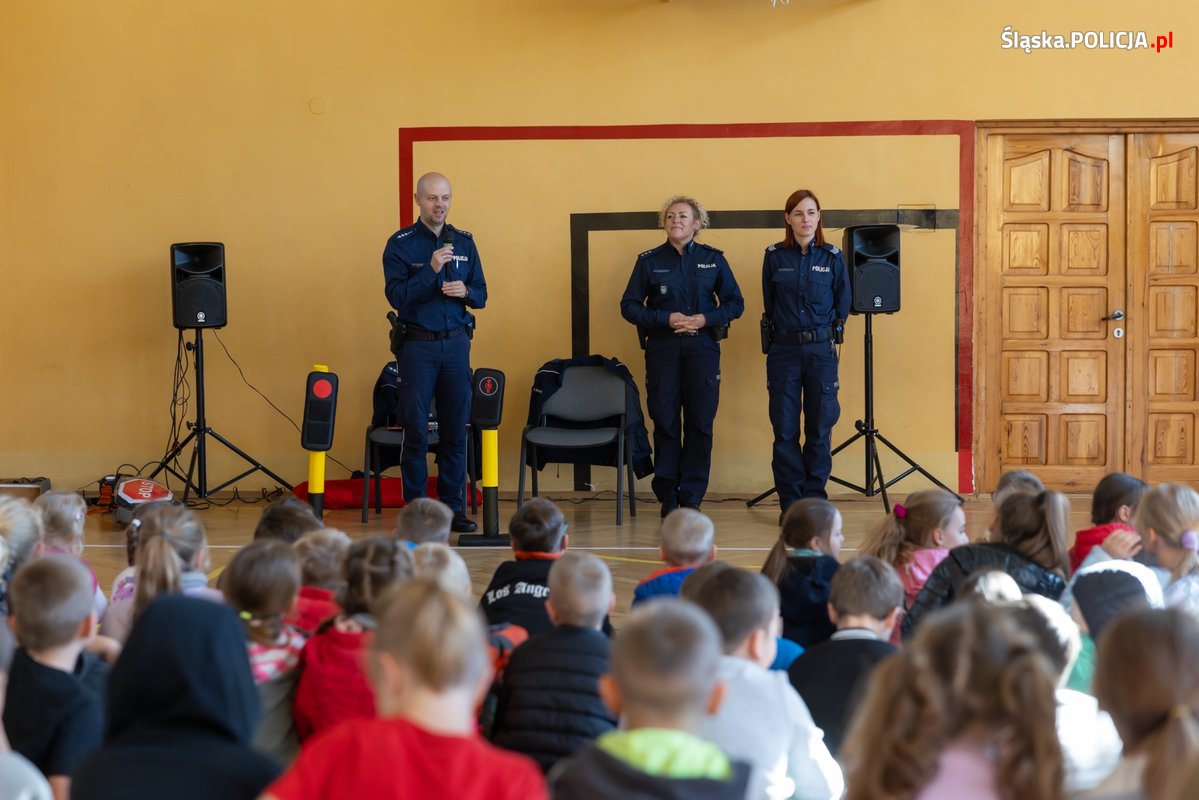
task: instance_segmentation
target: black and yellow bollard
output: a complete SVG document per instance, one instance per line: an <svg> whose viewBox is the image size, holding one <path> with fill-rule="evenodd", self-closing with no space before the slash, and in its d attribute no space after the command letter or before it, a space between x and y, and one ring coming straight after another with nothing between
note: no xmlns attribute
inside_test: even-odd
<svg viewBox="0 0 1199 800"><path fill-rule="evenodd" d="M301 434L301 446L309 452L308 489L309 502L318 517L323 517L323 504L326 458L326 452L332 448L338 384L338 376L330 372L326 365L314 365L307 379Z"/></svg>
<svg viewBox="0 0 1199 800"><path fill-rule="evenodd" d="M473 399L471 421L473 426L480 431L483 505L483 535L460 535L456 544L461 547L480 546L509 547L509 537L500 533L498 502L498 428L501 423L505 377L503 373L495 369L481 368L474 371Z"/></svg>

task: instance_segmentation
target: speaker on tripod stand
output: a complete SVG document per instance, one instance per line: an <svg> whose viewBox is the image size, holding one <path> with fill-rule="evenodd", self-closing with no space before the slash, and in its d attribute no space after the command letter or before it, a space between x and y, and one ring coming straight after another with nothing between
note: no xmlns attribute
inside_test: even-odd
<svg viewBox="0 0 1199 800"><path fill-rule="evenodd" d="M222 242L174 243L170 246L171 268L172 311L174 327L180 331L193 330L195 334L194 342L185 342L185 349L192 354L194 366L196 417L195 422L188 422L189 434L169 450L149 478L153 480L159 473L166 471L184 482L183 503L187 502L192 491L201 499L205 499L257 471L261 471L283 486L290 488L291 484L243 451L208 425L206 418L203 343L203 330L224 327L227 323L225 250ZM250 464L250 468L215 487L209 488L207 477L207 437L211 437ZM196 442L185 475L171 465L192 441Z"/></svg>
<svg viewBox="0 0 1199 800"><path fill-rule="evenodd" d="M900 230L897 224L852 226L845 229L843 244L852 290L852 313L865 315L864 349L865 393L865 417L855 421L856 433L831 451L834 456L860 439L866 441L864 485L858 485L831 475L829 480L870 497L881 493L885 511L889 513L891 508L887 492L888 488L914 472L918 472L933 483L956 495L953 491L889 441L876 427L874 415L874 378L873 317L878 314L892 314L900 311ZM895 478L885 479L878 451L879 442L905 462L909 467Z"/></svg>

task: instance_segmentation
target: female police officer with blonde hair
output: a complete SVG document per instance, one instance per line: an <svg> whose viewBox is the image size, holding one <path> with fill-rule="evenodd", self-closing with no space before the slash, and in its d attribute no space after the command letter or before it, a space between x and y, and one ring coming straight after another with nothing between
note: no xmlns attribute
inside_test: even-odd
<svg viewBox="0 0 1199 800"><path fill-rule="evenodd" d="M661 506L662 517L679 506L699 508L706 491L710 472L713 424L718 404L720 377L720 340L727 336L729 324L744 312L744 302L738 284L721 250L694 240L698 232L709 225L708 213L696 199L676 195L665 202L659 219L668 241L639 255L621 302L621 315L636 326L645 351L648 412L654 424L655 473L652 486Z"/></svg>
<svg viewBox="0 0 1199 800"><path fill-rule="evenodd" d="M763 348L767 354L769 413L774 433L772 469L783 512L799 498L827 498L826 486L831 470L830 433L840 414L837 343L841 341L852 298L844 257L838 248L825 242L818 198L810 191L803 188L791 194L785 205L785 239L768 247L763 262L764 328ZM801 413L804 442L800 447Z"/></svg>

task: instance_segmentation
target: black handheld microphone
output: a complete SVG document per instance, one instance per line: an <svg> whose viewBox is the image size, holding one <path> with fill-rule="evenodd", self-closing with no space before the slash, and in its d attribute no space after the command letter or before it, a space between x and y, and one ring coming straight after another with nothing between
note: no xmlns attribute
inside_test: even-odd
<svg viewBox="0 0 1199 800"><path fill-rule="evenodd" d="M452 250L454 242L454 233L447 225L443 227L438 240L438 248L450 247Z"/></svg>

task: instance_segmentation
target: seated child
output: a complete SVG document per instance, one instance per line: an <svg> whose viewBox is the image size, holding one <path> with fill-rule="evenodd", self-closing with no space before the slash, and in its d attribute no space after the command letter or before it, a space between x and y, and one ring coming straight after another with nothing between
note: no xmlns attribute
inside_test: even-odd
<svg viewBox="0 0 1199 800"><path fill-rule="evenodd" d="M1123 756L1117 768L1099 785L1081 797L1094 798L1164 798L1175 771L1199 754L1199 669L1199 621L1181 609L1148 610L1130 612L1113 621L1100 641L1095 676L1095 690L1100 706L1108 711L1123 742Z"/></svg>
<svg viewBox="0 0 1199 800"><path fill-rule="evenodd" d="M926 800L973 800L1011 798L1026 800L1055 800L1062 797L1063 766L1055 729L1054 681L1033 637L1005 609L972 602L952 604L923 622L902 652L885 660L874 670L865 696L852 721L841 752L847 785L845 800L874 800L899 797Z"/></svg>
<svg viewBox="0 0 1199 800"><path fill-rule="evenodd" d="M745 798L751 769L747 763L731 761L718 747L696 735L706 716L720 708L724 689L717 676L721 653L720 633L707 615L690 603L667 598L639 607L628 616L612 647L611 672L600 678L599 690L610 710L621 718L621 729L604 734L573 757L560 763L549 776L554 800L622 800L633 797L706 798Z"/></svg>
<svg viewBox="0 0 1199 800"><path fill-rule="evenodd" d="M956 547L933 571L902 621L905 638L909 636L923 617L955 600L963 584L974 572L996 569L1008 573L1025 593L1036 593L1057 601L1065 590L1069 569L1066 539L1070 506L1069 501L1062 493L1046 491L1036 495L1023 492L1011 493L1000 506L992 542Z"/></svg>
<svg viewBox="0 0 1199 800"><path fill-rule="evenodd" d="M901 580L889 564L874 556L863 556L845 563L832 578L830 590L829 613L838 630L830 639L807 650L791 666L788 673L791 684L804 700L815 722L824 732L824 741L833 756L838 756L848 725L863 697L871 675L878 664L898 650L888 641L902 608L904 589Z"/></svg>
<svg viewBox="0 0 1199 800"><path fill-rule="evenodd" d="M547 612L556 627L536 636L514 650L497 690L498 699L491 739L496 745L531 756L546 771L602 734L615 729L617 721L604 705L598 693L598 678L609 670L610 640L599 630L614 600L610 571L601 560L589 554L567 553L553 563L548 576L549 596L546 601Z"/></svg>
<svg viewBox="0 0 1199 800"><path fill-rule="evenodd" d="M104 732L103 692L108 673L107 665L85 650L96 630L90 574L76 557L53 556L31 562L19 571L11 584L12 623L21 646L13 658L7 686L3 722L13 748L36 766L48 779L57 799L69 796L71 776L80 762L101 744Z"/></svg>
<svg viewBox="0 0 1199 800"><path fill-rule="evenodd" d="M701 568L684 585L683 597L703 609L714 621L722 636L723 652L716 674L725 686L724 699L716 713L706 717L696 732L719 747L731 758L749 763L752 770L747 796L755 800L786 797L837 800L844 789L841 771L823 741L823 736L804 703L788 682L785 674L767 669L773 660L780 623L778 590L765 576L727 565L711 564Z"/></svg>
<svg viewBox="0 0 1199 800"><path fill-rule="evenodd" d="M1024 493L1037 495L1046 490L1042 482L1036 475L1026 470L1018 469L1006 472L1001 475L992 494L992 500L993 514L984 536L978 542L991 540L998 528L998 516L999 508L1006 499L1014 494Z"/></svg>
<svg viewBox="0 0 1199 800"><path fill-rule="evenodd" d="M350 720L306 746L295 763L265 794L262 800L291 800L295 798L453 798L457 800L546 800L544 780L533 761L495 748L477 737L474 709L490 682L482 623L477 612L459 598L428 581L414 579L385 594L378 608L378 623L368 659L377 705L377 719Z"/></svg>
<svg viewBox="0 0 1199 800"><path fill-rule="evenodd" d="M376 627L375 607L388 588L411 577L413 569L410 552L390 536L376 536L353 543L348 552L344 567L345 584L341 600L342 612L324 624L303 648L294 711L297 732L302 742L348 719L374 717L375 699L363 669L363 661L370 635Z"/></svg>
<svg viewBox="0 0 1199 800"><path fill-rule="evenodd" d="M1096 486L1092 498L1091 519L1094 527L1080 531L1076 535L1074 544L1069 551L1071 573L1078 571L1093 548L1103 543L1111 533L1118 531L1135 531L1134 522L1139 501L1148 487L1145 482L1121 472L1107 474Z"/></svg>
<svg viewBox="0 0 1199 800"><path fill-rule="evenodd" d="M99 630L102 635L124 642L135 618L159 595L178 593L223 603L223 594L209 587L206 571L209 564L209 553L205 530L197 515L186 508L165 503L155 503L143 514L138 530L138 550L136 558L133 592L114 597Z"/></svg>
<svg viewBox="0 0 1199 800"><path fill-rule="evenodd" d="M0 534L7 542L7 556L0 571L0 616L8 616L10 612L7 596L9 586L14 576L24 565L40 555L43 548L43 526L41 514L27 500L0 495Z"/></svg>
<svg viewBox="0 0 1199 800"><path fill-rule="evenodd" d="M292 709L295 701L299 660L306 641L303 634L285 623L285 617L293 608L300 586L299 560L293 548L278 538L256 539L237 552L224 571L222 578L222 589L229 605L237 613L244 627L251 670L262 705L262 718L253 742L255 748L285 764L294 759L299 747Z"/></svg>
<svg viewBox="0 0 1199 800"><path fill-rule="evenodd" d="M407 502L398 514L394 534L396 538L407 543L409 548L428 542L448 544L453 520L453 513L450 508L440 501L422 496Z"/></svg>
<svg viewBox="0 0 1199 800"><path fill-rule="evenodd" d="M82 556L84 549L84 522L87 512L87 503L78 492L52 491L39 496L34 503L42 515L44 551L45 555L66 555L78 558L92 576L93 588L93 601L98 619L103 617L107 604L106 596L100 587L90 564Z"/></svg>
<svg viewBox="0 0 1199 800"><path fill-rule="evenodd" d="M1056 678L1056 728L1062 752L1065 775L1064 787L1069 795L1094 787L1112 772L1119 761L1122 744L1108 714L1100 709L1094 697L1064 687L1079 652L1080 644L1078 628L1059 603L1037 595L1029 595L1019 601L1005 606L1013 615L1015 620L1036 639Z"/></svg>
<svg viewBox="0 0 1199 800"><path fill-rule="evenodd" d="M1181 608L1199 619L1199 499L1199 493L1188 486L1176 483L1164 483L1153 488L1143 496L1136 515L1136 526L1146 549L1152 554L1157 564L1168 573L1164 590L1165 606Z"/></svg>
<svg viewBox="0 0 1199 800"><path fill-rule="evenodd" d="M829 582L839 565L837 560L843 540L841 514L826 500L806 498L792 504L785 513L780 534L762 569L762 573L779 588L784 637L806 648L829 638L835 629L827 614Z"/></svg>
<svg viewBox="0 0 1199 800"><path fill-rule="evenodd" d="M633 607L653 597L662 596L678 596L683 581L700 566L715 557L714 526L710 518L696 510L684 507L673 510L662 521L660 535L660 556L666 566L643 579L637 586L634 593Z"/></svg>
<svg viewBox="0 0 1199 800"><path fill-rule="evenodd" d="M548 574L553 562L562 555L567 543L567 525L559 508L546 498L532 498L515 512L509 524L509 533L515 559L499 564L479 603L490 625L512 623L526 630L530 636L553 629L544 604L548 594Z"/></svg>
<svg viewBox="0 0 1199 800"><path fill-rule="evenodd" d="M268 538L281 540L290 545L298 541L305 534L325 527L309 504L291 495L275 499L265 506L259 519L254 534L254 540Z"/></svg>
<svg viewBox="0 0 1199 800"><path fill-rule="evenodd" d="M342 573L345 560L351 542L348 536L339 530L324 528L304 534L293 546L300 563L301 583L295 606L285 621L307 636L312 636L322 624L342 611L335 598L342 585Z"/></svg>
<svg viewBox="0 0 1199 800"><path fill-rule="evenodd" d="M910 494L905 503L896 503L893 509L875 529L860 551L862 555L875 556L890 564L898 574L904 587L904 610L913 603L932 571L948 554L952 548L970 543L965 528L965 516L958 498L946 490L936 488ZM900 642L900 630L897 624L893 629L891 641L897 646Z"/></svg>
<svg viewBox="0 0 1199 800"><path fill-rule="evenodd" d="M110 601L115 600L119 597L127 601L132 600L136 594L135 569L137 551L140 538L139 530L145 515L152 509L159 505L172 505L167 501L154 501L136 506L132 512L132 517L125 529L126 555L126 568L119 572L113 581L109 594Z"/></svg>
<svg viewBox="0 0 1199 800"><path fill-rule="evenodd" d="M1080 629L1080 652L1067 683L1067 688L1092 695L1092 680L1094 671L1097 640L1109 623L1121 614L1148 608L1164 608L1164 600L1161 583L1152 569L1136 562L1114 559L1086 566L1074 576L1073 587L1074 595L1070 613Z"/></svg>

